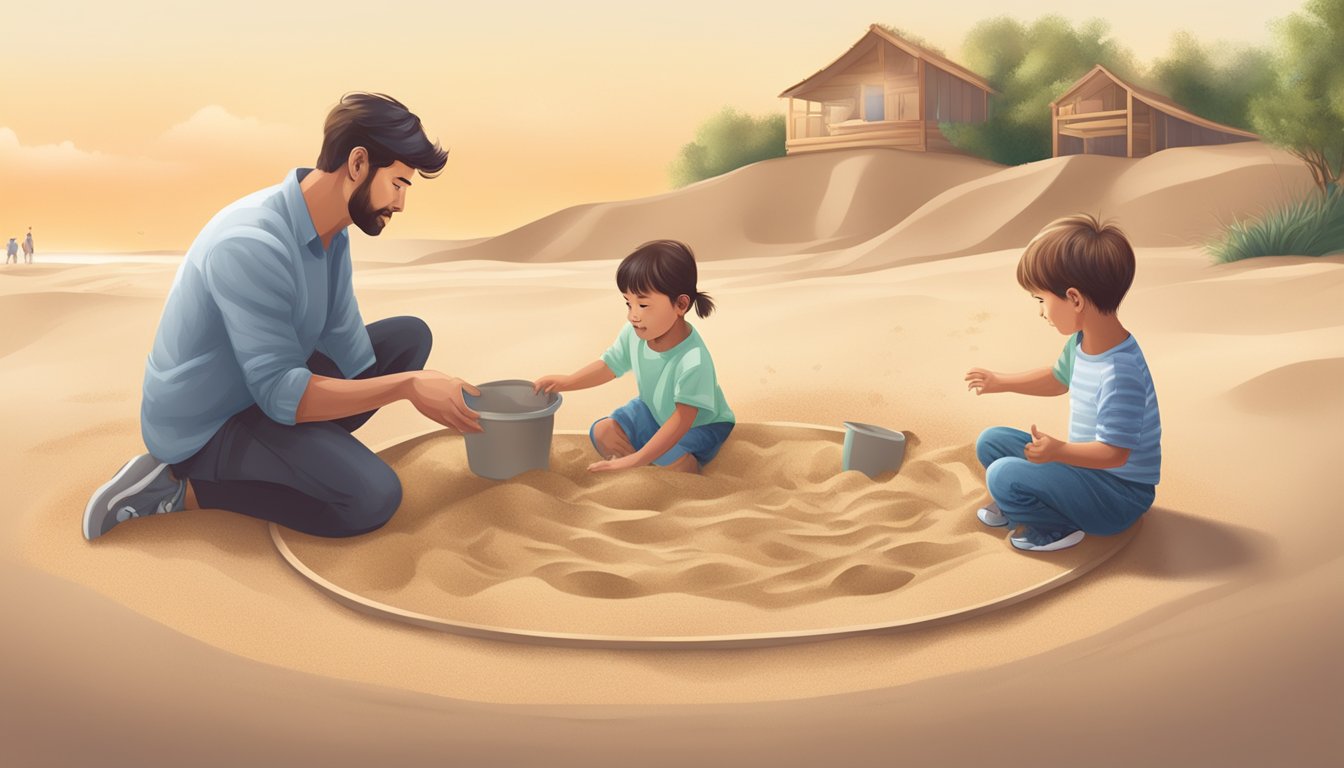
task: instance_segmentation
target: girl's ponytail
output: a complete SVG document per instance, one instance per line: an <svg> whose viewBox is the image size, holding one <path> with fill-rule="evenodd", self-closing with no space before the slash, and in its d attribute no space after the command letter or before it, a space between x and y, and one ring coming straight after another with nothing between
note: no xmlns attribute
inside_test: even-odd
<svg viewBox="0 0 1344 768"><path fill-rule="evenodd" d="M704 318L710 315L715 309L715 304L711 297L706 293L696 292L691 300L698 317Z"/></svg>

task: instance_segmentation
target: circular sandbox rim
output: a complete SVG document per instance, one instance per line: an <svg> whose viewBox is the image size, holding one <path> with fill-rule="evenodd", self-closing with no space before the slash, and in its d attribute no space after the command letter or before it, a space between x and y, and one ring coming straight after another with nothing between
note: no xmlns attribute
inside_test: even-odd
<svg viewBox="0 0 1344 768"><path fill-rule="evenodd" d="M927 628L970 618L1019 603L1073 581L1105 562L1129 543L1142 525L1140 521L1124 532L1113 537L1115 544L1097 557L1028 588L968 607L885 623L877 623L821 630L725 635L671 636L624 636L545 632L464 623L410 611L367 598L332 583L304 564L284 540L281 526L269 524L271 540L286 562L322 592L339 603L367 615L463 636L544 646L644 650L678 649L697 650L779 646ZM765 422L763 426L801 428L843 436L844 430L820 425L789 422ZM378 453L404 443L442 430L436 428L397 440L374 451ZM556 430L557 434L587 435L585 430Z"/></svg>

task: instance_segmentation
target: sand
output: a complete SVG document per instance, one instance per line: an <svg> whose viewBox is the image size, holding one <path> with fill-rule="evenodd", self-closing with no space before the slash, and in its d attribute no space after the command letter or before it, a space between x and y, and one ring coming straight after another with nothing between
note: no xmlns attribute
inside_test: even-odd
<svg viewBox="0 0 1344 768"><path fill-rule="evenodd" d="M696 649L756 647L923 627L1004 607L1069 583L1116 554L1142 526L1115 536L1091 537L1075 548L1048 556L1024 556L1007 543L1004 530L984 527L973 516L985 493L969 447L923 452L915 435L906 436L910 456L898 472L871 478L842 468L843 430L807 425L740 424L716 459L698 476L643 467L613 478L585 470L598 457L582 430L553 438L551 467L497 482L472 475L461 435L439 429L380 451L407 489L396 517L379 531L353 540L323 539L272 526L272 538L294 568L344 604L368 613L473 636L572 647Z"/></svg>
<svg viewBox="0 0 1344 768"><path fill-rule="evenodd" d="M137 450L141 368L174 270L168 265L36 265L0 270L0 403L10 515L0 516L0 589L6 620L0 741L15 765L345 764L436 765L814 764L1329 765L1340 755L1344 575L1338 458L1344 450L1338 377L1344 362L1344 258L1276 257L1214 267L1198 245L1223 220L1261 210L1310 184L1296 160L1257 144L1165 152L1139 161L1070 157L1007 170L960 158L855 151L776 160L659 198L589 206L483 242L384 250L358 265L355 287L367 319L414 312L435 330L431 366L477 382L569 371L596 357L618 332L624 310L611 282L616 256L649 237L696 235L704 286L721 310L697 325L715 355L725 392L743 423L864 421L907 431L929 455L965 456L980 430L995 423L1066 432L1066 401L967 394L961 376L971 365L1015 371L1050 363L1063 343L1012 279L1020 247L1038 224L1090 201L1118 214L1138 245L1139 273L1120 314L1152 365L1164 421L1164 477L1141 532L1107 563L1064 587L1000 610L922 630L785 647L684 652L550 648L467 638L373 619L340 605L298 577L273 548L263 522L211 509L128 523L92 544L79 537L79 515L89 492ZM556 426L578 430L633 394L627 380L567 396ZM357 434L369 445L387 445L432 427L403 402L383 410ZM931 512L953 541L973 500L969 476ZM889 208L870 198L894 173L906 198ZM814 579L814 597L831 599L834 580ZM729 605L753 606L750 588ZM826 553L858 556L832 541ZM620 477L596 481L613 494Z"/></svg>

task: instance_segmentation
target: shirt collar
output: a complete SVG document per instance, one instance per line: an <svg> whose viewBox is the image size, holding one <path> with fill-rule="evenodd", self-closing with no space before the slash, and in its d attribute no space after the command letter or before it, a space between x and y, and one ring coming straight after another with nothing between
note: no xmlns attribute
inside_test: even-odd
<svg viewBox="0 0 1344 768"><path fill-rule="evenodd" d="M304 245L313 256L321 258L326 255L300 188L300 182L314 169L308 168L296 168L286 176L281 188L291 223L292 230L298 242ZM348 236L347 231L343 229L333 237L330 250L333 254Z"/></svg>

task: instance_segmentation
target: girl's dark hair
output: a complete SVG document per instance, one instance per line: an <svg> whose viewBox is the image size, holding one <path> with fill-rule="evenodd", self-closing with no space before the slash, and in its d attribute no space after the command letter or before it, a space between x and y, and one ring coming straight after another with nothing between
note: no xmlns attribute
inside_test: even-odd
<svg viewBox="0 0 1344 768"><path fill-rule="evenodd" d="M363 147L368 151L371 167L376 170L400 160L428 178L436 177L445 166L448 153L436 142L431 142L424 131L419 117L412 113L400 102L383 94L355 92L345 95L327 116L324 128L324 138L316 166L321 171L334 172L344 164L355 147Z"/></svg>
<svg viewBox="0 0 1344 768"><path fill-rule="evenodd" d="M716 307L710 296L696 290L698 271L694 256L689 246L675 240L656 240L644 244L622 260L617 270L616 279L618 289L623 293L629 292L646 294L656 292L667 296L674 304L679 296L686 295L693 305L698 316L707 317Z"/></svg>

